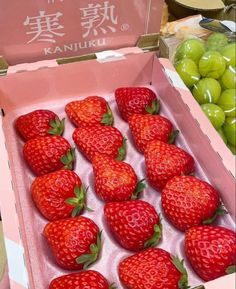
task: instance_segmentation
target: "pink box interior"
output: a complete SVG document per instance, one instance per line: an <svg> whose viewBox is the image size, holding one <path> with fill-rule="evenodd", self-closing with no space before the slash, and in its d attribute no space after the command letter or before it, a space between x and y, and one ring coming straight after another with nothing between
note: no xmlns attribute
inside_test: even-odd
<svg viewBox="0 0 236 289"><path fill-rule="evenodd" d="M66 116L64 108L67 103L75 99L82 99L90 95L99 95L108 100L115 117L115 125L128 139L128 149L125 161L132 165L140 179L145 177L144 157L137 152L132 141L128 126L119 116L114 98L114 90L121 86L148 86L158 94L161 101L161 114L169 118L180 131L177 144L188 151L194 156L196 163L196 176L208 181L220 191L223 201L231 214L221 218L217 224L233 229L235 212L234 203L235 198L234 191L234 179L230 173L226 171L222 161L212 148L208 139L202 132L197 122L192 116L188 107L183 101L180 94L171 84L165 73L162 65L153 52L144 54L130 55L122 60L103 63L94 60L78 63L73 63L49 69L44 69L28 72L12 74L0 79L1 106L4 110L3 125L15 192L17 210L20 223L20 228L26 255L26 259L30 280L30 289L46 289L53 278L70 272L62 270L56 265L42 233L43 229L47 222L36 209L31 199L29 189L34 176L25 164L22 155L22 149L23 143L15 132L13 125L15 120L18 116L39 108L51 109L61 117L66 117L66 128L64 136L73 146L72 133L74 128ZM103 214L103 204L96 196L93 190L93 175L91 164L77 151L77 159L75 169L85 185L89 185L88 204L95 212L91 213L85 212L84 215L93 219L103 231L103 248L99 261L90 268L100 271L110 282L115 282L119 288L124 288L119 281L117 273L117 265L125 257L132 254L118 245L110 234L104 221ZM163 238L159 246L175 255L185 258L183 247L184 235L172 227L164 218L163 223ZM147 200L161 213L160 194L148 186L143 193L142 199ZM186 259L186 264L189 274L189 282L191 286L202 284L204 282L192 271ZM7 207L3 206L1 210L6 225L11 217L7 213ZM7 196L3 195L1 199L2 204L7 203Z"/></svg>

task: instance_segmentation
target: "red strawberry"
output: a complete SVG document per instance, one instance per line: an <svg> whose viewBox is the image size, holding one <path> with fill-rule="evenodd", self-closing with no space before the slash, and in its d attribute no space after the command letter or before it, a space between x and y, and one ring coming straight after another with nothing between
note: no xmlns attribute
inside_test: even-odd
<svg viewBox="0 0 236 289"><path fill-rule="evenodd" d="M211 223L215 220L218 215L221 215L227 213L220 207L220 198L218 193L211 185L192 176L176 176L168 182L162 192L161 199L162 197L162 204L165 214L175 227L183 231L184 231L194 226Z"/></svg>
<svg viewBox="0 0 236 289"><path fill-rule="evenodd" d="M25 140L29 140L38 137L42 136L40 137L51 135L60 135L63 133L64 129L64 118L61 122L58 117L54 112L47 110L36 110L32 112L25 115L23 115L16 119L15 126L17 130L20 134Z"/></svg>
<svg viewBox="0 0 236 289"><path fill-rule="evenodd" d="M208 281L216 279L227 274L235 273L236 263L236 233L228 229L222 227L204 226L200 226L198 227L194 227L190 229L186 232L185 241L185 251L188 258L193 268L196 272L203 280Z"/></svg>
<svg viewBox="0 0 236 289"><path fill-rule="evenodd" d="M146 146L149 142L153 140L157 140L165 142L173 143L176 135L177 131L173 132L173 126L169 120L164 117L157 115L152 115L148 114L144 115L138 114L134 114L129 117L129 126L133 136L135 144L140 152L143 153Z"/></svg>
<svg viewBox="0 0 236 289"><path fill-rule="evenodd" d="M135 201L117 202L107 203L104 208L105 217L108 224L112 232L121 246L129 250L135 251L139 251L149 247L153 247L157 245L161 237L161 227L159 217L154 207L148 203L140 200Z"/></svg>
<svg viewBox="0 0 236 289"><path fill-rule="evenodd" d="M91 220L85 217L79 216L79 217L60 220L54 221L47 224L44 230L44 234L51 248L57 262L60 267L70 270L74 270L85 269L97 260L101 249L101 234L97 225Z"/></svg>
<svg viewBox="0 0 236 289"><path fill-rule="evenodd" d="M72 165L74 160L74 153L70 145L67 140L60 136L47 136L45 137L40 137L33 139L29 140L24 146L23 151L24 157L34 173L37 175L43 175L63 168L68 169L72 169Z"/></svg>
<svg viewBox="0 0 236 289"><path fill-rule="evenodd" d="M161 249L157 248L151 248L139 253L129 257L122 261L119 266L119 276L122 283L129 289L185 289L190 288L187 286L188 280L187 272L183 265L183 261L181 261L177 258L172 256L167 252Z"/></svg>
<svg viewBox="0 0 236 289"><path fill-rule="evenodd" d="M137 198L137 196L145 187L141 180L139 183L137 177L132 167L128 164L124 162L118 161L108 156L102 155L98 155L93 158L93 168L95 179L95 190L97 194L103 201L107 202L120 201L124 201L128 200L132 198Z"/></svg>
<svg viewBox="0 0 236 289"><path fill-rule="evenodd" d="M79 101L74 101L67 104L65 109L68 116L75 126L80 127L78 126L98 125L102 124L107 125L112 125L113 121L113 117L112 112L106 100L101 97L97 96L91 96Z"/></svg>
<svg viewBox="0 0 236 289"><path fill-rule="evenodd" d="M151 185L157 190L161 191L169 180L176 176L183 174L188 175L194 171L194 160L191 155L174 145L169 144L159 141L152 141L146 146L145 153L146 169L147 173L147 177Z"/></svg>
<svg viewBox="0 0 236 289"><path fill-rule="evenodd" d="M49 289L115 289L115 287L111 285L110 287L109 284L107 280L99 273L95 271L85 271L83 272L66 275L55 279L50 283Z"/></svg>
<svg viewBox="0 0 236 289"><path fill-rule="evenodd" d="M118 88L115 92L115 96L118 107L119 110L121 115L124 120L128 121L128 118L133 114L142 114L153 113L158 110L159 110L157 101L157 97L153 91L147 88L143 87L126 87L122 88Z"/></svg>
<svg viewBox="0 0 236 289"><path fill-rule="evenodd" d="M123 160L126 152L125 147L125 140L119 130L113 127L107 126L92 126L88 127L82 127L75 130L73 134L73 139L77 146L80 151L91 161L96 154L100 154L109 156L115 158L119 160Z"/></svg>
<svg viewBox="0 0 236 289"><path fill-rule="evenodd" d="M77 174L72 171L68 170L60 170L43 176L37 177L32 184L31 189L32 197L37 207L44 216L46 218L51 221L66 218L71 216L74 217L78 215L83 208L87 208L85 204L85 192L82 185L81 181Z"/></svg>

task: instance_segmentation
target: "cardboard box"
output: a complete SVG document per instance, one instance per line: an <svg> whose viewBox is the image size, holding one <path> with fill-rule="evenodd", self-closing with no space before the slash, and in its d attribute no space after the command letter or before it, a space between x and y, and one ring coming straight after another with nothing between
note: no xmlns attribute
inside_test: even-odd
<svg viewBox="0 0 236 289"><path fill-rule="evenodd" d="M42 54L45 43L37 41L41 38L32 39L38 34L21 34L23 30L15 30L20 35L15 39L7 38L7 42L0 46L6 54L9 63L19 64L8 67L7 75L0 78L0 105L2 113L0 117L0 140L1 162L0 185L0 202L8 260L10 283L10 289L46 289L51 278L68 273L57 267L41 233L46 222L33 205L29 193L29 187L34 177L25 164L22 158L22 143L17 136L13 124L16 117L33 109L44 108L52 109L61 116L65 115L64 106L68 101L94 94L104 96L110 103L115 116L115 125L129 137L127 126L118 116L114 98L114 90L120 86L149 86L160 96L162 104L162 113L168 116L181 131L177 144L183 147L194 155L197 163L197 175L211 182L221 193L230 215L223 218L219 223L232 228L235 220L235 164L231 154L175 71L169 60L157 58L155 52L148 52L148 48L142 43L143 50L133 46L139 35L148 32L158 32L160 27L159 17L163 7L163 0L149 1L125 1L115 0L105 5L113 3L117 9L112 8L113 12L127 11L125 22L120 23L124 24L128 23L131 30L124 33L110 30L106 35L109 51L67 59L48 59L33 63L34 59L53 58ZM98 270L121 288L116 271L116 267L120 259L130 253L121 249L109 237L105 226L103 251L101 258L92 268ZM39 6L52 12L73 9L66 1L48 0L46 4L43 0L32 0L26 11L20 10L20 21L17 23L17 10L12 12L12 2L6 1L0 4L9 9L0 9L2 14L9 12L15 24L25 22L26 29L32 19L26 16L38 15L36 10ZM172 239L178 234L179 249L184 236L171 227L168 222L164 221L166 239L162 246L176 254L176 241ZM95 219L99 226L103 228L102 213L103 204L90 190L87 203L96 211L96 217L91 213L84 214ZM143 173L143 160L130 141L127 159L137 170L140 177ZM91 166L80 155L76 167L85 183L91 183ZM233 275L204 285L206 289L222 289L222 282L229 289L234 289ZM160 210L160 197L149 188L146 198ZM191 285L198 285L202 283L188 265ZM74 127L67 120L65 136L72 144L71 135ZM67 14L66 20L68 27L68 37L77 37L73 33L74 19L72 24ZM63 57L75 55L75 51L67 51L61 54L59 50L55 52ZM48 40L63 36L51 34L43 35ZM125 49L111 50L118 46L130 46ZM16 40L20 54L18 55L14 46ZM26 44L25 37L30 37L31 43ZM51 43L52 49L57 49L57 43ZM152 41L148 38L149 47L153 47ZM103 5L96 1L92 1L94 5ZM7 289L0 282L0 289ZM0 17L0 21L6 21L6 17ZM30 63L19 63L27 59ZM10 30L12 38L15 32ZM179 254L183 255L183 251L179 250ZM95 46L90 52L96 51ZM46 17L42 13L40 17ZM34 13L29 12L32 8Z"/></svg>
<svg viewBox="0 0 236 289"><path fill-rule="evenodd" d="M116 49L135 46L140 36L140 35L156 33L160 31L164 0L141 0L134 4L134 1L118 0L99 1L91 0L92 2L72 0L23 0L19 1L2 1L0 5L1 33L5 37L0 37L0 56L3 56L9 65L13 65L21 63L31 63L40 60L54 59L84 55L101 51L108 49ZM129 16L132 10L132 17Z"/></svg>
<svg viewBox="0 0 236 289"><path fill-rule="evenodd" d="M63 108L70 100L96 94L103 96L109 101L115 117L115 124L123 134L129 137L127 124L117 115L113 92L116 88L122 86L149 86L158 94L162 104L162 114L166 115L181 132L177 144L189 151L195 158L198 169L197 176L208 181L219 190L232 218L235 218L235 179L225 166L227 153L222 160L212 146L214 130L204 114L189 92L182 84L171 63L165 59L158 59L153 52L145 53L141 50L129 48L128 54L123 51L116 51L115 55L120 56L108 59L104 55L98 54L98 59L67 64L59 66L54 62L54 67L27 71L27 64L24 72L14 73L0 79L1 95L1 106L4 110L5 116L1 118L3 129L0 133L1 145L0 149L3 160L1 183L4 194L0 194L0 200L4 226L5 238L9 264L11 289L20 288L45 289L52 278L69 272L62 270L55 264L42 234L43 228L47 222L34 207L29 192L29 188L34 176L27 167L22 157L22 143L17 136L13 126L14 119L23 113L40 107L54 110L60 117L65 115ZM103 247L101 258L92 268L101 272L111 281L116 282L119 288L123 288L119 281L116 271L116 267L119 261L130 253L122 249L108 237L107 229L102 220L102 212L103 204L94 194L91 188L88 194L88 205L96 210L96 214L87 212L84 215L93 218L100 228L104 228ZM176 243L181 244L184 236L164 220L164 240L160 247L176 252ZM136 169L140 178L143 174L142 164L144 158L137 153L129 138L127 161ZM84 182L91 185L91 166L87 161L77 154L77 164L75 169L80 175ZM160 194L156 193L149 187L144 197L160 211ZM191 285L200 285L201 281L188 266ZM72 144L71 135L74 129L67 120L65 136ZM220 224L232 228L233 224L231 217L227 216L221 219ZM225 150L224 142L218 137L218 149ZM184 257L183 252L179 249L178 254ZM6 142L7 155L5 149L4 138ZM9 157L10 171L7 162ZM229 284L228 289L234 284ZM18 264L16 270L16 259ZM14 190L12 189L11 178Z"/></svg>
<svg viewBox="0 0 236 289"><path fill-rule="evenodd" d="M159 44L159 53L161 57L170 59L171 62L174 62L174 58L177 48L184 40L192 37L195 38L207 39L211 34L212 32L206 29L202 28L198 23L203 19L202 15L193 15L195 16L190 16L179 20L168 23L162 28L161 33Z"/></svg>

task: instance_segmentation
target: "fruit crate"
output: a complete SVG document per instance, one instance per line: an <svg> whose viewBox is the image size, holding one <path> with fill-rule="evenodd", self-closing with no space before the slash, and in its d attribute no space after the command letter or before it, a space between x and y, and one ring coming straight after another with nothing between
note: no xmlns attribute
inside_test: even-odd
<svg viewBox="0 0 236 289"><path fill-rule="evenodd" d="M131 47L114 51L96 53L96 59L59 65L57 61L53 60L10 66L7 75L0 78L0 87L1 91L0 102L2 110L0 136L0 147L2 156L1 175L1 190L0 199L8 261L10 285L11 289L25 288L34 289L45 289L52 279L69 272L59 268L56 264L42 234L43 228L47 222L40 214L33 204L29 191L34 175L25 164L22 154L23 141L21 141L14 128L14 121L18 116L39 108L51 109L61 117L65 116L64 106L72 100L85 98L90 95L100 95L107 100L114 114L115 125L128 139L126 162L130 163L134 168L139 178L145 177L144 160L142 155L138 153L132 141L127 123L122 120L118 112L114 97L114 92L116 88L124 86L143 86L151 88L158 96L161 102L161 115L167 116L180 131L176 144L192 154L196 162L196 176L211 183L221 194L224 203L230 214L222 217L217 224L233 229L235 225L235 179L233 175L234 165L231 158L227 158L227 153L222 157L218 153L225 144L219 143L217 149L212 146L215 136L212 132L210 124L191 95L182 84L171 63L165 59L158 59L154 52L146 52L136 47ZM103 217L103 204L96 196L93 189L93 175L91 165L80 153L76 152L76 164L74 168L81 178L83 183L90 186L88 193L88 204L95 212L85 212L84 215L94 220L103 231L103 247L100 258L92 267L104 275L110 282L114 282L119 288L123 288L119 280L117 272L117 266L121 259L131 254L117 244L109 233ZM176 230L163 218L163 238L159 246L180 257L185 258L183 247L184 234ZM233 288L235 275L230 275L205 284L205 289L222 288L227 285L227 289ZM148 185L144 192L142 199L148 201L156 208L158 212L162 212L159 193L155 191ZM186 263L189 274L189 282L193 287L204 283L193 271L186 259ZM73 145L72 135L74 128L67 118L64 136ZM164 1L157 1L157 7L161 8Z"/></svg>
<svg viewBox="0 0 236 289"><path fill-rule="evenodd" d="M176 144L183 147L193 155L197 165L197 176L208 181L221 192L222 198L231 215L222 218L218 223L230 228L234 227L235 212L234 199L235 181L232 175L226 170L222 160L212 147L208 137L202 131L197 120L193 117L191 110L197 111L198 106L193 100L191 106L186 101L187 93L173 85L168 75L172 78L176 74L168 59L158 59L153 52L144 53L134 48L135 54L123 55L122 59L105 62L94 60L70 64L9 75L1 79L2 97L2 105L5 115L1 119L3 127L1 134L1 140L5 139L8 153L7 157L3 141L1 143L1 150L4 157L1 184L3 184L4 192L1 196L2 212L9 265L12 288L46 288L51 278L67 273L56 266L42 234L43 227L48 223L39 213L33 205L29 192L29 188L34 176L26 166L22 156L22 143L14 130L13 123L16 118L23 113L39 108L49 108L56 112L60 117L65 116L64 107L70 100L96 94L104 97L108 100L115 117L115 125L129 139L126 161L132 165L140 178L144 176L144 163L143 156L138 153L132 143L127 124L119 116L114 98L114 91L117 87L126 86L147 86L154 90L160 98L162 106L161 113L167 116L181 132ZM76 153L77 160L75 170L81 177L84 183L91 186L88 193L88 205L94 209L95 213L87 213L83 214L95 220L100 228L104 229L103 238L104 244L100 260L92 267L105 275L110 280L115 282L119 288L123 288L119 281L116 270L119 260L129 255L128 251L120 248L114 241L108 232L102 216L103 204L95 195L93 191L93 176L91 166L80 154ZM163 219L163 239L159 246L183 257L183 234L176 230ZM148 186L144 194L144 199L149 201L160 213L160 195ZM74 127L66 120L65 138L72 144L73 142L71 137ZM196 276L187 263L187 267L190 274L190 283L197 286L203 282ZM46 94L42 94L41 89L34 90L40 81ZM22 272L17 271L21 268Z"/></svg>

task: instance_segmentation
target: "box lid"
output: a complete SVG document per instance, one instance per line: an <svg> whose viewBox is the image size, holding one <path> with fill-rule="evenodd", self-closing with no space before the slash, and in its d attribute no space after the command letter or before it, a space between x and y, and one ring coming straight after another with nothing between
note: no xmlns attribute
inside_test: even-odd
<svg viewBox="0 0 236 289"><path fill-rule="evenodd" d="M91 53L105 50L131 46L135 46L140 35L159 32L160 30L162 12L165 0L109 0L105 1L85 0L11 0L11 1L0 1L0 56L4 57L10 65L27 62L33 62L42 60L69 57Z"/></svg>
<svg viewBox="0 0 236 289"><path fill-rule="evenodd" d="M207 1L205 0L174 0L178 3L184 6L192 9L201 10L216 10L223 9L225 6L222 0Z"/></svg>

